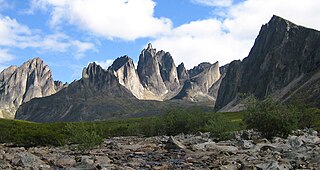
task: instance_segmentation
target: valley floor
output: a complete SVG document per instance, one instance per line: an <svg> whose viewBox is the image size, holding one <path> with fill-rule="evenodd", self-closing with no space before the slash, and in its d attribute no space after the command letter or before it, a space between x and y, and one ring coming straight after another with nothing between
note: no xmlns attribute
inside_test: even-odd
<svg viewBox="0 0 320 170"><path fill-rule="evenodd" d="M286 139L276 138L270 141L263 139L256 138L254 132L250 131L244 131L237 134L234 140L218 142L213 142L207 133L199 133L196 135L180 135L174 136L171 140L171 144L168 136L160 136L147 138L134 136L130 137L116 137L105 139L103 144L98 148L83 153L71 150L69 146L61 147L33 147L29 148L0 145L0 169L89 169L160 169L246 169L320 169L320 140L317 131L307 130L305 131L297 131L294 136L290 136Z"/></svg>

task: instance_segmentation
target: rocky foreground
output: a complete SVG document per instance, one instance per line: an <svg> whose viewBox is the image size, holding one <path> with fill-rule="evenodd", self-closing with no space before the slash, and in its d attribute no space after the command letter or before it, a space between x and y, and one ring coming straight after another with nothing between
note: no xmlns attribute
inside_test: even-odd
<svg viewBox="0 0 320 170"><path fill-rule="evenodd" d="M101 169L200 169L268 169L272 170L293 169L320 169L320 139L317 132L312 130L296 131L295 134L285 139L279 138L275 138L271 141L259 138L257 133L251 131L247 131L236 133L234 140L218 142L213 142L208 133L199 133L196 135L179 135L174 137L160 136L147 138L141 137L117 137L106 139L99 148L91 150L85 154L70 150L68 146L64 147L33 147L29 148L19 147L11 147L7 145L0 145L0 169Z"/></svg>

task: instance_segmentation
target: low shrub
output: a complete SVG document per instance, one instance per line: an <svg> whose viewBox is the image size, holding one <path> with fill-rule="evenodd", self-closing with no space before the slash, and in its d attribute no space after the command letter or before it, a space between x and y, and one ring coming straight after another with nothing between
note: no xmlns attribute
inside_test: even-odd
<svg viewBox="0 0 320 170"><path fill-rule="evenodd" d="M68 141L74 144L76 144L75 147L75 149L77 149L81 151L85 151L91 149L95 147L103 142L103 137L100 135L101 133L95 125L96 124L86 125L85 123L81 122L79 123L68 123L65 128L66 134L68 134L69 139Z"/></svg>
<svg viewBox="0 0 320 170"><path fill-rule="evenodd" d="M205 126L205 131L211 132L210 133L210 135L217 140L227 140L232 138L232 133L236 128L236 124L227 119L223 114L217 113L209 120Z"/></svg>
<svg viewBox="0 0 320 170"><path fill-rule="evenodd" d="M295 109L292 108L274 101L272 98L267 98L264 100L260 101L254 98L250 99L252 100L248 100L247 107L247 114L244 121L249 129L255 129L260 132L261 132L263 136L269 139L275 136L285 137L293 130L298 128L298 115Z"/></svg>

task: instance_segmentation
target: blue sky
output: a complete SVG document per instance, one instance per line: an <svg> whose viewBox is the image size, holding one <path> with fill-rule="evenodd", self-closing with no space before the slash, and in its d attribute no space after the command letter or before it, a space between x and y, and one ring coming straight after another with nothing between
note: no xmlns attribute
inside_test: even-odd
<svg viewBox="0 0 320 170"><path fill-rule="evenodd" d="M51 67L54 79L69 82L80 78L82 69L89 63L94 61L106 68L116 58L128 54L136 63L141 50L150 42L159 50L163 49L171 53L177 65L182 61L189 69L203 61L212 62L219 61L223 65L237 59L242 59L247 56L253 44L261 25L269 21L273 14L279 15L298 24L320 30L320 14L318 10L320 6L320 1L312 0L195 0L22 0L0 0L0 70L11 65L19 65L31 58L40 57Z"/></svg>

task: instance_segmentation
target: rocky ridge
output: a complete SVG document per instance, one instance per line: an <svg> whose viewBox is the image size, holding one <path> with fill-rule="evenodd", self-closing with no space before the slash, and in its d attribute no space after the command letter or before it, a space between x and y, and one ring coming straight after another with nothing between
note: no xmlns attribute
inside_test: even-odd
<svg viewBox="0 0 320 170"><path fill-rule="evenodd" d="M63 88L67 86L67 84L62 84L62 82L55 82L52 78L52 74L48 66L39 58L35 58L23 63L20 67L12 66L4 70L0 74L0 118L13 118L17 109L21 104L29 101L34 98L45 97L53 94L57 92Z"/></svg>
<svg viewBox="0 0 320 170"><path fill-rule="evenodd" d="M241 109L241 101L239 101L239 94L252 94L258 98L262 99L269 95L282 102L297 100L318 107L320 106L319 99L320 95L319 90L320 89L317 85L320 80L320 32L315 30L299 26L278 16L273 16L271 20L266 24L262 26L254 45L249 54L249 56L242 61L235 61L231 62L226 70L226 74L222 81L220 86L215 108L222 111L235 111Z"/></svg>
<svg viewBox="0 0 320 170"><path fill-rule="evenodd" d="M146 115L157 115L164 112L170 107L187 107L198 105L199 102L210 101L201 107L213 107L215 98L212 96L217 92L217 88L213 88L215 82L219 81L220 75L218 63L213 64L207 63L203 63L196 67L192 71L192 77L188 72L182 63L177 68L170 53L163 51L158 51L149 44L147 48L143 50L140 55L137 69L136 70L132 59L127 56L123 56L116 59L108 69L104 69L96 63L91 63L83 70L81 79L74 82L59 92L54 95L40 99L36 99L22 105L17 112L15 118L24 120L46 122L58 121L103 120L113 118L135 117ZM64 87L62 83L56 82L59 87ZM165 101L163 104L156 101Z"/></svg>
<svg viewBox="0 0 320 170"><path fill-rule="evenodd" d="M258 133L248 130L234 133L235 139L227 141L214 142L209 133L199 133L195 135L185 135L181 134L173 137L165 136L147 137L149 138L135 136L125 137L114 137L106 139L98 148L90 150L84 154L80 152L69 149L69 146L61 147L32 147L28 148L20 147L13 147L9 145L0 145L0 169L101 169L192 169L196 170L209 169L222 169L220 170L241 169L318 169L320 165L320 139L317 132L311 129L307 129L303 131L297 131L292 135L285 139L281 138L274 138L270 140L260 138Z"/></svg>
<svg viewBox="0 0 320 170"><path fill-rule="evenodd" d="M138 99L153 100L166 100L174 98L175 99L185 99L191 101L198 101L194 98L200 98L200 96L207 96L205 100L208 101L213 101L216 99L208 93L208 89L212 87L212 86L220 77L219 67L218 63L213 64L207 63L203 63L196 67L190 71L195 74L190 75L182 62L177 68L171 55L171 54L162 50L157 52L149 43L148 47L141 52L139 59L137 70L141 83L145 90L145 95Z"/></svg>
<svg viewBox="0 0 320 170"><path fill-rule="evenodd" d="M72 83L67 87L51 96L35 99L21 105L16 113L15 118L25 120L37 122L51 122L62 121L66 122L83 121L90 121L105 120L115 118L124 118L150 116L158 115L167 111L167 109L173 107L175 108L182 107L186 108L195 106L198 104L180 100L157 101L145 100L140 100L129 90L130 84L125 77L120 76L136 73L127 69L130 62L129 58L123 57L116 60L112 66L111 65L107 71L95 63L88 64L88 67L84 68L81 79ZM120 62L121 59L125 62Z"/></svg>

